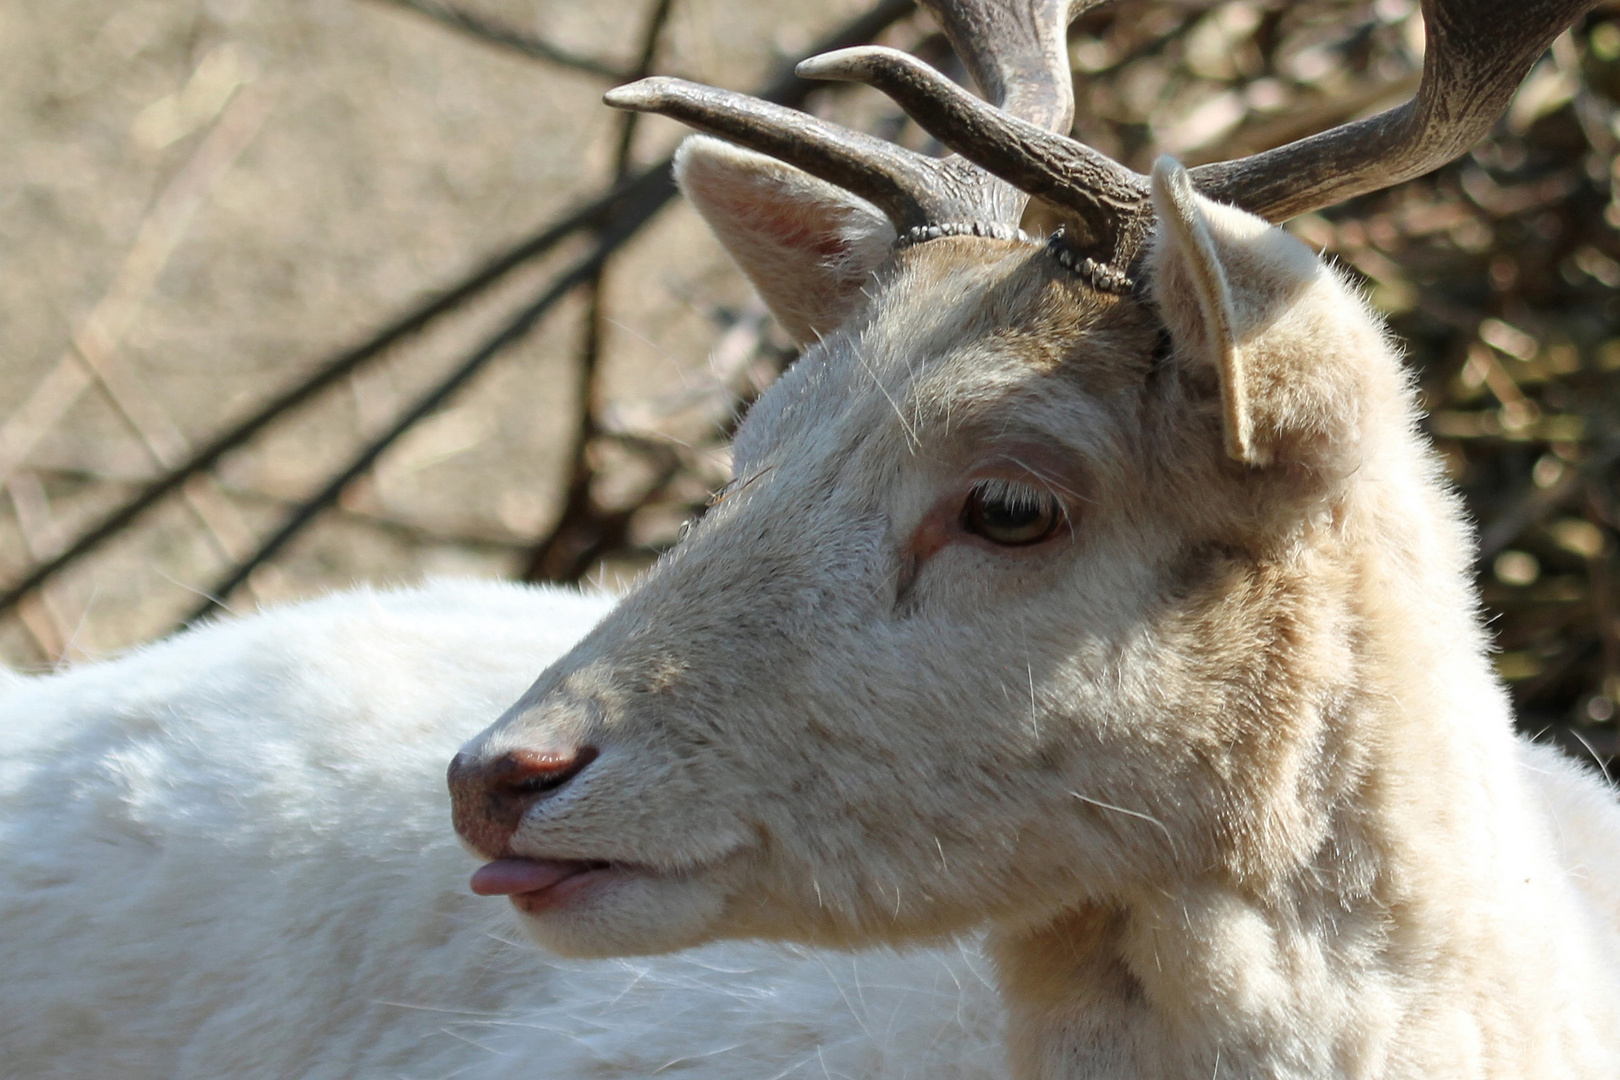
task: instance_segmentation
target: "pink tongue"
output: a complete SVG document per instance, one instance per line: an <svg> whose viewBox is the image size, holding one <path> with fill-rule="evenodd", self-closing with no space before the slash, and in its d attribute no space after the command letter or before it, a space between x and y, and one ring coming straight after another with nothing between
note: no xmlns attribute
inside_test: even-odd
<svg viewBox="0 0 1620 1080"><path fill-rule="evenodd" d="M583 865L576 862L531 860L514 858L506 858L487 863L474 872L469 883L472 893L484 896L521 894L543 890L580 871Z"/></svg>

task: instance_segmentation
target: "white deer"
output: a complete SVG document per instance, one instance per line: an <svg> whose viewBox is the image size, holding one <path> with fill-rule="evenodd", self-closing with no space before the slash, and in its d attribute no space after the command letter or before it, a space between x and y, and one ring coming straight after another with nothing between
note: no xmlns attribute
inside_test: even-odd
<svg viewBox="0 0 1620 1080"><path fill-rule="evenodd" d="M450 767L459 833L486 859L473 888L511 897L538 942L573 957L662 952L733 937L843 946L932 941L988 924L1016 1077L1614 1077L1620 1074L1620 808L1600 780L1515 737L1469 584L1470 532L1417 425L1412 386L1382 328L1353 290L1297 241L1267 223L1423 172L1468 147L1500 112L1525 69L1589 0L1428 0L1425 80L1408 106L1268 153L1187 172L1165 159L1145 178L1066 138L1073 105L1063 42L1068 0L930 2L994 108L892 50L858 49L810 60L802 73L875 83L961 157L935 160L737 95L663 78L613 91L609 103L666 113L771 156L700 139L679 160L683 187L786 325L817 343L757 405L736 437L735 480L686 539ZM1044 246L1017 233L1025 192L1041 196L1068 224Z"/></svg>
<svg viewBox="0 0 1620 1080"><path fill-rule="evenodd" d="M207 628L110 663L0 686L0 1074L31 1079L752 1076L988 1077L1000 1010L978 979L975 946L853 958L715 939L768 938L836 947L933 941L986 925L1018 1077L1614 1076L1620 1072L1620 811L1603 785L1555 754L1514 741L1467 586L1468 536L1413 425L1409 389L1375 319L1307 250L1221 199L1274 219L1414 174L1471 143L1540 49L1585 0L1434 5L1426 88L1407 110L1244 162L1139 177L1054 134L1069 125L1063 3L963 3L933 5L999 112L881 50L822 58L811 71L878 81L953 147L1014 185L956 158L934 162L721 92L665 81L618 92L616 101L661 107L816 173L702 140L681 155L682 184L788 326L817 345L753 411L736 444L737 479L688 539L612 613L607 600L484 586L344 597ZM464 839L488 859L473 887L512 897L529 932L563 954L594 957L703 947L683 958L540 965L502 940L505 913L465 893L437 772L452 745L554 658L543 678L452 766L454 808ZM1071 218L1064 238L1038 248L1016 234L1024 188Z"/></svg>

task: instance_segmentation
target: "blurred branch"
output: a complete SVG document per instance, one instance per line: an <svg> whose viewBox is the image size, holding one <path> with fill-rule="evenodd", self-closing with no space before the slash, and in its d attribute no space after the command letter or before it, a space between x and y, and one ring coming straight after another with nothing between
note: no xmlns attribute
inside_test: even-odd
<svg viewBox="0 0 1620 1080"><path fill-rule="evenodd" d="M486 547L527 552L532 539L503 527L470 520L434 520L373 505L364 499L352 503L344 499L330 509L332 516L363 523L415 542ZM122 482L140 468L109 470L81 449L16 475L27 478L33 472L45 481L62 480L73 482ZM256 478L217 480L217 490L239 502L285 513L302 504L308 493L292 493Z"/></svg>
<svg viewBox="0 0 1620 1080"><path fill-rule="evenodd" d="M1570 501L1583 488L1583 478L1600 479L1605 471L1620 458L1620 438L1614 438L1595 450L1588 459L1579 466L1568 470L1561 478L1547 488L1534 489L1516 500L1480 531L1477 556L1482 564L1489 561L1526 530L1543 520L1556 509Z"/></svg>
<svg viewBox="0 0 1620 1080"><path fill-rule="evenodd" d="M634 508L608 510L595 505L591 492L594 475L588 456L591 440L602 433L597 414L599 392L595 384L604 318L599 280L595 286L581 353L583 415L571 458L570 480L560 517L548 535L535 545L522 572L525 581L578 581L605 552L623 545ZM883 30L914 11L912 0L882 0L874 9L811 47L806 56L868 42ZM757 96L789 106L800 106L812 90L825 87L796 78L791 64ZM642 39L638 78L651 72L661 28L669 8L668 0L655 0ZM621 172L628 168L637 117L634 113L621 120L615 168ZM656 468L654 481L646 489L642 501L655 497L680 469L666 460Z"/></svg>
<svg viewBox="0 0 1620 1080"><path fill-rule="evenodd" d="M542 234L555 240L606 218L592 251L558 276L545 292L426 393L385 433L370 443L255 551L205 594L208 598L187 620L188 626L218 609L249 576L338 498L346 486L372 466L379 456L406 431L443 404L492 359L514 343L564 297L597 274L613 252L638 231L676 193L670 171L671 159L667 158L622 185L619 197L610 196ZM874 10L848 24L815 47L810 54L864 42L912 10L911 0L883 0ZM791 64L758 95L788 105L799 105L817 85L793 75ZM0 611L24 590L19 586L0 598ZM357 365L353 361L334 374L328 371L325 386Z"/></svg>
<svg viewBox="0 0 1620 1080"><path fill-rule="evenodd" d="M675 192L666 170L661 187L639 201L629 204L586 256L573 264L541 295L420 398L383 434L371 442L319 491L304 502L253 554L239 563L215 587L204 594L208 599L186 619L187 626L221 608L234 590L340 496L346 486L370 468L381 454L412 426L442 406L492 359L522 338L540 318L577 287L589 279L612 254L668 201Z"/></svg>
<svg viewBox="0 0 1620 1080"><path fill-rule="evenodd" d="M157 465L171 465L187 451L185 437L136 376L119 362L118 349L124 334L146 300L197 211L259 131L272 106L276 93L262 84L250 84L229 100L216 124L166 186L145 217L113 283L73 334L70 347L22 406L0 426L0 479L12 503L30 557L48 563L62 552L57 528L48 527L48 503L36 477L17 470L38 441L53 428L91 385L98 383ZM251 535L230 504L203 478L185 489L187 503L226 558L239 557L251 542ZM62 660L73 646L62 602L43 593L24 602L19 615L48 661Z"/></svg>
<svg viewBox="0 0 1620 1080"><path fill-rule="evenodd" d="M275 420L316 396L392 346L419 331L580 230L595 227L619 214L647 217L673 195L669 157L629 178L623 185L557 221L490 260L456 284L405 314L364 342L323 362L309 375L195 452L187 461L156 480L91 527L56 556L34 567L0 596L0 613L16 605L19 599L94 550L197 473L213 467L221 457L250 440ZM812 49L813 53L865 42L912 11L912 0L883 0L873 10L846 25ZM797 78L790 63L758 96L790 106L801 104L809 93L822 85Z"/></svg>
<svg viewBox="0 0 1620 1080"><path fill-rule="evenodd" d="M642 34L636 64L627 81L637 81L653 74L663 30L673 9L673 0L653 0ZM618 116L618 133L612 178L614 183L621 182L629 170L634 136L643 114L637 111L621 111Z"/></svg>
<svg viewBox="0 0 1620 1080"><path fill-rule="evenodd" d="M413 11L475 39L551 64L597 76L616 83L628 81L633 77L617 66L602 60L577 53L515 28L496 19L436 0L376 0Z"/></svg>
<svg viewBox="0 0 1620 1080"><path fill-rule="evenodd" d="M580 420L570 455L569 482L561 515L548 536L533 546L523 572L523 580L576 582L606 548L621 545L629 515L609 515L616 520L606 519L590 494L595 472L589 461L589 448L600 432L597 416L601 398L600 361L607 320L604 266L587 282L588 296L579 362ZM630 80L643 79L653 73L660 38L673 6L673 0L654 0L643 30L636 68ZM640 112L628 111L620 113L612 178L616 184L628 173Z"/></svg>
<svg viewBox="0 0 1620 1080"><path fill-rule="evenodd" d="M111 286L72 334L70 346L20 408L0 423L0 484L18 467L41 438L55 426L93 381L119 380L114 358L125 331L145 301L200 206L257 133L272 104L273 92L252 87L237 95L182 168L176 172L145 216Z"/></svg>
<svg viewBox="0 0 1620 1080"><path fill-rule="evenodd" d="M14 508L19 532L29 553L37 558L50 550L56 530L44 489L37 476L30 471L18 470L6 478L5 486ZM17 611L19 619L37 649L47 662L54 664L68 658L71 645L68 623L56 597L46 589L26 598Z"/></svg>
<svg viewBox="0 0 1620 1080"><path fill-rule="evenodd" d="M355 370L505 278L511 272L546 253L579 230L600 222L621 205L633 206L655 198L660 206L672 192L666 161L661 173L656 166L484 263L466 278L421 304L363 342L319 364L310 374L196 451L190 458L155 480L86 531L59 554L33 568L19 581L0 595L0 612L10 608L20 597L83 558L197 474L213 467L224 455L248 442L267 426L348 376Z"/></svg>

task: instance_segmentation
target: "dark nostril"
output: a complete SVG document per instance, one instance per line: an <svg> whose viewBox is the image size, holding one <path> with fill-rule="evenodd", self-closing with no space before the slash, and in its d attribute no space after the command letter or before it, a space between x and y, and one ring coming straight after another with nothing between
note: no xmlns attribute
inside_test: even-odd
<svg viewBox="0 0 1620 1080"><path fill-rule="evenodd" d="M541 798L565 786L596 759L599 751L592 746L573 749L545 750L513 750L485 763L459 753L451 762L448 773L454 823L458 832L477 850L491 859L504 857L511 836L528 808Z"/></svg>
<svg viewBox="0 0 1620 1080"><path fill-rule="evenodd" d="M587 767L599 755L595 747L585 747L571 752L514 750L492 763L489 769L489 784L506 790L509 797L523 799L554 791L564 786Z"/></svg>

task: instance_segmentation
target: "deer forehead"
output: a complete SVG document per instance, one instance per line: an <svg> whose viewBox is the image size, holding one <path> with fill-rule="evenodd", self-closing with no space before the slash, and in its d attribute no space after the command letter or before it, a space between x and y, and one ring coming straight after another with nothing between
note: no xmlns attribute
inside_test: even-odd
<svg viewBox="0 0 1620 1080"><path fill-rule="evenodd" d="M1158 323L1154 315L1133 299L1095 292L1069 275L1038 248L972 238L940 240L903 250L873 280L866 312L805 355L752 410L733 444L738 485L769 477L772 488L812 469L857 497L886 476L950 473L1007 441L1038 440L1086 454L1101 453L1109 439L1110 403L1139 391L1152 360Z"/></svg>

